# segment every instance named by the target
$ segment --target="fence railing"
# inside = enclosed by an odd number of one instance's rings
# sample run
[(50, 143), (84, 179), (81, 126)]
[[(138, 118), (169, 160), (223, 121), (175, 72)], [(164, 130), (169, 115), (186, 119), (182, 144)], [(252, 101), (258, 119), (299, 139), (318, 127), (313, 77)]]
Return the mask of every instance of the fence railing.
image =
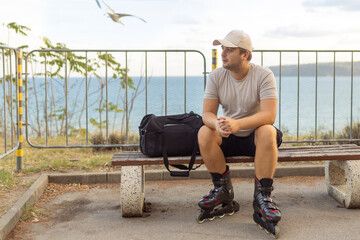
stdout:
[[(34, 50), (26, 55), (26, 137), (29, 144), (34, 147), (45, 148), (112, 147), (129, 147), (138, 146), (138, 142), (131, 140), (131, 128), (140, 122), (132, 120), (135, 111), (140, 111), (140, 116), (154, 112), (149, 102), (154, 98), (162, 110), (158, 114), (166, 115), (174, 113), (171, 106), (174, 101), (183, 103), (181, 108), (177, 107), (177, 112), (185, 112), (191, 110), (202, 112), (202, 92), (189, 93), (189, 89), (196, 88), (200, 81), (202, 91), (206, 83), (206, 58), (201, 52), (194, 50), (57, 50)], [(284, 143), (342, 142), (359, 141), (360, 99), (353, 94), (360, 91), (360, 50), (258, 50), (253, 52), (252, 62), (269, 67), (276, 75), (279, 96), (277, 117), (275, 125), (284, 132)], [(30, 110), (36, 105), (40, 106), (36, 99), (29, 103), (29, 92), (35, 93), (36, 83), (29, 87), (30, 69), (35, 61), (34, 54), (38, 54), (37, 62), (43, 70), (33, 75), (33, 79), (41, 79), (44, 86), (43, 101), (41, 108), (45, 111), (37, 116), (40, 131), (45, 131), (45, 137), (36, 138), (36, 143), (32, 143), (30, 130), (37, 122), (29, 120)], [(80, 98), (84, 99), (83, 108), (80, 115), (84, 112), (85, 116), (79, 119), (78, 133), (83, 130), (83, 141), (79, 144), (73, 141), (74, 117), (70, 109)], [(116, 119), (116, 112), (121, 113), (124, 139), (122, 143), (113, 143), (110, 134), (110, 117)], [(169, 54), (181, 54), (181, 73), (173, 80), (169, 69), (174, 67), (173, 60), (169, 60)], [(196, 73), (198, 77), (189, 82), (192, 76), (188, 75), (189, 61), (188, 54), (195, 54), (200, 56)], [(54, 92), (63, 92), (63, 96), (57, 100), (64, 103), (55, 109), (54, 93), (49, 94), (51, 81), (63, 81), (63, 85)], [(105, 132), (105, 142), (101, 144), (89, 144), (90, 128)], [(135, 53), (143, 58), (135, 64), (142, 65), (142, 76), (133, 73), (129, 62), (135, 59), (128, 56)], [(151, 76), (149, 66), (155, 62), (148, 59), (150, 54), (160, 54), (154, 64), (163, 67), (159, 76)], [(54, 144), (47, 139), (54, 134), (55, 124), (61, 125), (59, 133), (64, 139), (64, 145)], [(94, 90), (89, 86), (92, 78), (99, 82), (96, 100), (94, 96)], [(71, 97), (68, 92), (80, 87), (81, 80), (85, 89)], [(114, 92), (119, 92), (118, 98), (122, 98), (122, 104), (110, 99)], [(76, 72), (83, 80), (70, 77), (70, 72)], [(90, 99), (93, 99), (97, 108), (89, 110), (91, 106)], [(121, 63), (114, 54), (123, 54)], [(174, 84), (176, 93), (168, 93)], [(94, 112), (100, 116), (96, 122), (93, 117)], [(85, 119), (85, 128), (80, 127), (82, 119)], [(194, 95), (198, 97), (195, 101), (188, 99)], [(142, 95), (135, 93), (142, 87)], [(92, 59), (91, 54), (95, 54), (97, 59)], [(159, 94), (158, 89), (163, 89), (163, 93)], [(112, 84), (117, 80), (117, 88)], [(184, 93), (180, 99), (178, 92)], [(183, 83), (180, 89), (179, 78)], [(173, 94), (175, 98), (170, 102)]]
[[(279, 95), (277, 125), (280, 129), (284, 130), (285, 126), (291, 118), (297, 121), (293, 125), (294, 132), (284, 141), (289, 143), (312, 142), (340, 142), (359, 141), (360, 135), (359, 131), (360, 111), (359, 97), (353, 93), (359, 92), (360, 68), (360, 50), (258, 50), (253, 52), (257, 57), (258, 64), (265, 65), (269, 65), (264, 63), (265, 59), (272, 64), (271, 68), (276, 75)], [(292, 90), (293, 98), (291, 98), (293, 106), (285, 103), (289, 100), (289, 96), (285, 96), (288, 90)], [(303, 133), (304, 125), (308, 128), (308, 133)], [(285, 88), (284, 86), (290, 83), (294, 86)], [(311, 121), (311, 124), (302, 124), (302, 122)], [(286, 112), (290, 112), (285, 116)]]
[(18, 148), (19, 144), (18, 109), (18, 90), (18, 85), (17, 78), (18, 72), (17, 55), (18, 53), (16, 49), (11, 47), (7, 46), (0, 45), (0, 65), (0, 84), (1, 88), (0, 93), (2, 103), (0, 109), (0, 144), (1, 148), (0, 155), (0, 159), (8, 155), (13, 152)]
[[(173, 99), (174, 91), (177, 95), (181, 93), (180, 100), (183, 105), (176, 110), (183, 112), (189, 111), (189, 89), (194, 81), (201, 85), (201, 91), (197, 95), (201, 97), (206, 81), (206, 63), (205, 56), (197, 50), (73, 50), (57, 49), (55, 50), (35, 50), (28, 53), (25, 57), (25, 73), (26, 77), (25, 92), (25, 100), (26, 137), (27, 141), (32, 147), (43, 148), (78, 148), (109, 147), (129, 147), (138, 146), (138, 141), (131, 142), (131, 126), (139, 122), (130, 120), (130, 115), (141, 108), (140, 116), (149, 113), (149, 101), (156, 99), (160, 102), (161, 114), (172, 114), (169, 99)], [(104, 133), (104, 142), (98, 145), (90, 139), (90, 131)], [(121, 143), (114, 143), (111, 133), (120, 128), (124, 139)], [(152, 76), (151, 64), (149, 58), (156, 59), (154, 68), (161, 67), (159, 76)], [(134, 70), (130, 65), (130, 61), (135, 61), (137, 66), (141, 65), (140, 74), (133, 74)], [(63, 144), (51, 141), (50, 136), (59, 135), (63, 138)], [(151, 94), (159, 89), (163, 89), (161, 97)], [(169, 90), (174, 82), (182, 87)], [(78, 118), (78, 127), (74, 127), (74, 118)], [(191, 73), (200, 76), (195, 79), (189, 73), (191, 68)], [(171, 71), (177, 74), (176, 79), (171, 76)], [(41, 69), (33, 72), (34, 65)], [(110, 132), (111, 119), (113, 119), (113, 128)], [(193, 58), (197, 59), (197, 64), (188, 64), (194, 62)], [(121, 122), (121, 126), (116, 127), (117, 122)], [(116, 118), (121, 114), (121, 120)], [(32, 138), (35, 132), (37, 136)], [(75, 73), (75, 77), (70, 76)], [(43, 92), (39, 92), (40, 88)]]

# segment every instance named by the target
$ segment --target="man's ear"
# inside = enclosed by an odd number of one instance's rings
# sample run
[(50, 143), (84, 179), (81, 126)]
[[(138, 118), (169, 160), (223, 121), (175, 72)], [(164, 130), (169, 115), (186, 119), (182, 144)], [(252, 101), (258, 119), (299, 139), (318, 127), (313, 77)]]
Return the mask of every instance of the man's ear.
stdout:
[(246, 52), (244, 54), (245, 60), (248, 60), (249, 54), (250, 54), (248, 50), (246, 50)]

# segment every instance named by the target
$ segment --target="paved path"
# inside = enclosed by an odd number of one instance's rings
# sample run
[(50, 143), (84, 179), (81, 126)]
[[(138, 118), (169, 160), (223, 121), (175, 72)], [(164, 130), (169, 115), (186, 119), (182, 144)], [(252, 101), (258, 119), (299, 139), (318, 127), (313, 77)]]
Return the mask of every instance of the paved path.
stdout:
[[(211, 189), (210, 180), (153, 181), (146, 184), (146, 202), (151, 202), (151, 211), (146, 217), (138, 218), (122, 218), (119, 207), (119, 190), (109, 189), (92, 189), (86, 192), (67, 193), (56, 198), (50, 203), (57, 206), (54, 213), (56, 217), (49, 225), (39, 223), (31, 225), (30, 232), (22, 237), (38, 240), (64, 240), (68, 239), (87, 240), (97, 239), (106, 240), (116, 239), (135, 240), (155, 239), (160, 240), (195, 240), (204, 239), (209, 240), (232, 239), (273, 239), (253, 223), (252, 216), (252, 205), (253, 183), (252, 179), (233, 179), (235, 198), (240, 204), (240, 211), (234, 215), (201, 224), (196, 223), (195, 217), (199, 210), (196, 202)], [(281, 231), (279, 239), (314, 239), (318, 240), (345, 239), (360, 239), (360, 209), (347, 209), (343, 208), (327, 194), (324, 177), (284, 177), (276, 179), (275, 184), (274, 199), (282, 210), (283, 218), (279, 224)]]

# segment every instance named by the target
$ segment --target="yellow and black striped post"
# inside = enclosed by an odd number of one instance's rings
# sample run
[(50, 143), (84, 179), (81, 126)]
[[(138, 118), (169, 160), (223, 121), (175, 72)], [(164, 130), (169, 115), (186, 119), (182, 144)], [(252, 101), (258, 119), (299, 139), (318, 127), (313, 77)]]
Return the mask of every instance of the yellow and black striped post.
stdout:
[(20, 49), (18, 50), (17, 61), (17, 77), (18, 87), (17, 91), (18, 95), (18, 118), (19, 138), (19, 143), (18, 148), (16, 152), (17, 160), (17, 170), (21, 170), (23, 167), (23, 135), (22, 131), (23, 123), (22, 125), (23, 105), (23, 95), (22, 88), (23, 84), (22, 75), (22, 50)]
[(212, 70), (213, 70), (217, 68), (217, 49), (212, 49)]

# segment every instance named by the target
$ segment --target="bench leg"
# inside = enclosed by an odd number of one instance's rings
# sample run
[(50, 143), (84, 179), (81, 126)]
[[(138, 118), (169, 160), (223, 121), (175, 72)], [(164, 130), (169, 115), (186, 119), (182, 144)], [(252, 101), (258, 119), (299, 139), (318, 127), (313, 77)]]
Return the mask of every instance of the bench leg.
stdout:
[(346, 208), (360, 208), (360, 161), (352, 161), (325, 161), (325, 176), (326, 180), (327, 188), (329, 195), (339, 202), (345, 205)]
[(123, 166), (121, 170), (121, 179), (120, 196), (120, 200), (122, 215), (124, 217), (139, 217), (143, 215), (143, 211), (145, 195), (145, 183), (144, 166)]

